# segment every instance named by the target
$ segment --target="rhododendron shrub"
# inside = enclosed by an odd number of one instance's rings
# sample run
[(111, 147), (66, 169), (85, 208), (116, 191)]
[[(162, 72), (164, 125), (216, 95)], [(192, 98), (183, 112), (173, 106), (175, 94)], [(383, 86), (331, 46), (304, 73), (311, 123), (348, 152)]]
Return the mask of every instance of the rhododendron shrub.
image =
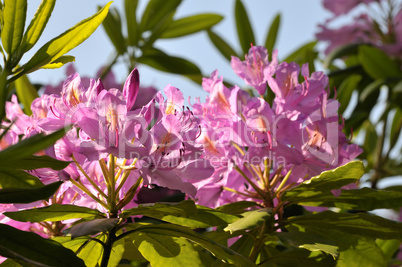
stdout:
[[(43, 1), (24, 34), (26, 1), (5, 0), (1, 14), (3, 19), (1, 38), (4, 62), (0, 71), (0, 117), (4, 117), (0, 130), (0, 253), (3, 266), (220, 266), (382, 266), (398, 263), (395, 258), (402, 239), (402, 224), (372, 214), (371, 210), (401, 207), (402, 193), (395, 189), (381, 190), (361, 186), (359, 180), (375, 159), (375, 178), (390, 158), (383, 153), (384, 137), (379, 142), (379, 154), (370, 155), (377, 136), (366, 130), (369, 137), (363, 148), (351, 142), (349, 120), (342, 115), (348, 103), (344, 93), (377, 79), (363, 97), (370, 99), (375, 87), (399, 82), (400, 64), (379, 42), (364, 45), (356, 44), (332, 53), (326, 62), (334, 70), (333, 59), (358, 53), (357, 57), (345, 61), (347, 66), (358, 61), (360, 65), (348, 70), (327, 74), (323, 71), (315, 71), (311, 56), (315, 55), (310, 44), (298, 50), (286, 60), (280, 61), (274, 45), (280, 19), (278, 15), (269, 29), (265, 46), (256, 45), (248, 16), (241, 1), (236, 0), (235, 11), (239, 41), (245, 56), (240, 56), (221, 38), (209, 29), (223, 18), (215, 14), (203, 14), (177, 19), (173, 14), (182, 1), (150, 1), (137, 22), (137, 1), (124, 0), (127, 27), (122, 27), (118, 9), (106, 16), (110, 4), (93, 16), (46, 44), (25, 65), (17, 66), (23, 55), (35, 43), (49, 17), (55, 1)], [(69, 65), (66, 80), (55, 86), (47, 85), (39, 94), (24, 75), (41, 67), (59, 67), (73, 60), (71, 56), (61, 56), (84, 39), (104, 20), (104, 28), (116, 49), (113, 61), (99, 71), (96, 79), (82, 77)], [(201, 72), (195, 64), (179, 57), (173, 57), (153, 46), (157, 38), (179, 37), (206, 29), (212, 42), (229, 61), (234, 72), (244, 83), (230, 86), (216, 70), (201, 80)], [(154, 87), (141, 87), (137, 62), (165, 71), (184, 75), (201, 83), (208, 97), (185, 100), (182, 91), (171, 83), (158, 92)], [(324, 1), (325, 6), (337, 15), (349, 12), (361, 2)], [(123, 56), (130, 72), (123, 83), (116, 82), (111, 67)], [(394, 147), (400, 121), (397, 109), (390, 131), (389, 146)], [(17, 92), (6, 101), (6, 93), (15, 87)], [(333, 87), (335, 77), (343, 86)], [(386, 1), (363, 1), (367, 5)], [(366, 165), (355, 159), (364, 157)], [(398, 101), (389, 101), (392, 109)]]

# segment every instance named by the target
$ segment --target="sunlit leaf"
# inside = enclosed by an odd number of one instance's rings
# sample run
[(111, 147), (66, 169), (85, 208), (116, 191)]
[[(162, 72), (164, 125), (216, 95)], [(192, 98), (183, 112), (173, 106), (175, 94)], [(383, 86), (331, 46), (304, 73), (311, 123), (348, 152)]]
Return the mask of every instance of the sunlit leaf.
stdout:
[(0, 167), (0, 187), (4, 189), (5, 188), (38, 188), (43, 186), (43, 183), (36, 177), (24, 171), (11, 168), (4, 167)]
[(245, 209), (259, 206), (256, 202), (250, 201), (236, 201), (238, 202), (234, 202), (215, 208), (225, 213), (232, 214), (240, 214), (244, 212), (245, 210)]
[(201, 14), (187, 17), (173, 21), (170, 24), (160, 37), (163, 38), (174, 38), (194, 33), (199, 31), (208, 29), (220, 22), (223, 18), (222, 16), (215, 14)]
[(23, 37), (20, 50), (24, 53), (28, 51), (36, 44), (40, 37), (47, 24), (55, 5), (56, 0), (42, 0), (42, 1), (28, 27)]
[(2, 21), (4, 21), (4, 25), (2, 25), (1, 34), (1, 39), (4, 49), (9, 55), (14, 53), (20, 45), (22, 38), (24, 30), (26, 18), (27, 4), (27, 0), (4, 0), (3, 15)]
[(237, 32), (239, 41), (244, 54), (247, 54), (252, 44), (256, 45), (254, 35), (250, 22), (249, 18), (243, 4), (240, 0), (236, 0), (235, 7), (235, 16)]
[(156, 234), (164, 236), (178, 237), (182, 237), (192, 241), (193, 242), (198, 244), (212, 253), (216, 257), (226, 262), (233, 264), (237, 266), (255, 266), (251, 261), (237, 253), (231, 250), (226, 247), (219, 244), (199, 234), (188, 228), (177, 225), (169, 224), (159, 224), (157, 225), (147, 225), (141, 226), (135, 229), (132, 233), (138, 232), (150, 234)]
[(36, 234), (19, 230), (7, 225), (0, 224), (0, 235), (1, 239), (0, 246), (0, 255), (10, 258), (20, 260), (26, 263), (32, 264), (34, 266), (58, 266), (62, 267), (81, 266), (85, 267), (86, 266), (82, 260), (76, 257), (76, 255), (70, 250), (63, 247), (62, 245), (55, 241), (43, 238)]
[(59, 68), (63, 66), (68, 63), (76, 61), (74, 56), (64, 55), (55, 60), (50, 63), (43, 66), (40, 68), (47, 69), (54, 69)]
[(24, 104), (24, 110), (25, 114), (30, 115), (28, 116), (32, 115), (31, 106), (32, 101), (37, 98), (39, 97), (36, 89), (30, 82), (27, 76), (23, 74), (23, 76), (19, 78), (14, 82), (18, 98), (20, 103)]
[(99, 211), (95, 210), (85, 207), (70, 205), (53, 204), (49, 206), (18, 211), (12, 212), (6, 212), (3, 214), (14, 220), (25, 222), (30, 222), (53, 221), (59, 221), (71, 219), (84, 218), (88, 218), (96, 217), (101, 218), (101, 214)]
[(65, 54), (69, 51), (77, 46), (87, 39), (97, 28), (102, 22), (106, 16), (108, 12), (111, 3), (110, 1), (107, 5), (94, 15), (80, 22), (65, 32), (48, 42), (38, 50), (30, 60), (20, 68), (24, 73), (28, 73), (36, 70), (47, 64), (52, 62)]
[(242, 215), (243, 217), (228, 225), (224, 230), (229, 232), (232, 233), (236, 231), (242, 230), (246, 230), (254, 228), (259, 225), (260, 225), (270, 217), (272, 212), (272, 209), (265, 208), (261, 209), (244, 212)]
[(266, 37), (265, 46), (270, 54), (271, 54), (275, 46), (276, 41), (278, 32), (280, 25), (281, 15), (278, 13), (275, 17), (271, 24)]
[(149, 261), (152, 266), (203, 266), (198, 253), (194, 249), (191, 243), (183, 238), (151, 233), (136, 232), (132, 236), (133, 243), (141, 253), (145, 259)]
[(361, 161), (353, 161), (348, 163), (333, 170), (325, 171), (319, 175), (312, 178), (285, 192), (281, 198), (283, 201), (298, 202), (307, 202), (310, 200), (314, 200), (315, 195), (319, 197), (324, 193), (331, 195), (331, 190), (338, 189), (341, 187), (358, 181), (364, 173), (364, 167)]

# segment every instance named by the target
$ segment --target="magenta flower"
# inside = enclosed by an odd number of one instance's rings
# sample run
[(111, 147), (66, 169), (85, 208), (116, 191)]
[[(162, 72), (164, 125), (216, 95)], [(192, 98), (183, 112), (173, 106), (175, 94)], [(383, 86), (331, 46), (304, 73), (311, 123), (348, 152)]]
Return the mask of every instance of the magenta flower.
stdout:
[(266, 88), (266, 84), (267, 80), (266, 76), (271, 76), (273, 75), (278, 64), (277, 57), (277, 50), (274, 50), (272, 54), (272, 60), (270, 63), (268, 60), (268, 54), (266, 48), (262, 46), (258, 46), (256, 47), (252, 46), (249, 51), (245, 57), (245, 61), (240, 61), (240, 59), (236, 57), (232, 56), (231, 65), (235, 73), (241, 78), (249, 85), (253, 87), (257, 90), (260, 95), (264, 95)]

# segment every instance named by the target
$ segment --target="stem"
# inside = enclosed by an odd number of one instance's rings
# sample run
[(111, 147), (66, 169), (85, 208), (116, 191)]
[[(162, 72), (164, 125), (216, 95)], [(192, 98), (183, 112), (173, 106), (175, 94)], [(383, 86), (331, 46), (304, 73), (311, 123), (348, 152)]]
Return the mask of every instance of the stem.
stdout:
[(112, 213), (115, 212), (116, 201), (115, 186), (115, 158), (111, 153), (109, 156), (109, 177), (111, 186), (110, 188), (111, 190), (112, 191), (108, 192), (110, 199), (110, 210)]
[(264, 234), (266, 230), (266, 221), (264, 221), (262, 226), (261, 229), (260, 233), (257, 240), (254, 245), (251, 253), (249, 257), (250, 260), (254, 262), (255, 262), (259, 253), (259, 251), (264, 242)]
[[(105, 245), (104, 243), (104, 248), (103, 255), (100, 267), (107, 267), (110, 257), (111, 251), (112, 253), (113, 244), (116, 240), (116, 226), (109, 231), (107, 239)], [(114, 217), (118, 217), (116, 216), (111, 216)]]
[(383, 163), (383, 159), (382, 154), (384, 146), (385, 140), (385, 136), (387, 125), (387, 118), (385, 118), (384, 121), (382, 130), (382, 134), (380, 138), (380, 140), (378, 144), (377, 154), (376, 156), (377, 158), (375, 163), (374, 170), (375, 171), (371, 179), (372, 183), (372, 184), (371, 188), (376, 189), (377, 185), (378, 182), (381, 177), (381, 167)]
[(73, 184), (88, 195), (90, 197), (100, 204), (106, 209), (109, 210), (109, 207), (104, 203), (93, 195), (86, 187), (80, 184), (71, 178), (70, 179), (71, 183)]
[(2, 121), (5, 115), (5, 105), (8, 91), (7, 88), (7, 78), (10, 72), (8, 69), (8, 64), (5, 64), (5, 66), (1, 74), (0, 75), (0, 120)]

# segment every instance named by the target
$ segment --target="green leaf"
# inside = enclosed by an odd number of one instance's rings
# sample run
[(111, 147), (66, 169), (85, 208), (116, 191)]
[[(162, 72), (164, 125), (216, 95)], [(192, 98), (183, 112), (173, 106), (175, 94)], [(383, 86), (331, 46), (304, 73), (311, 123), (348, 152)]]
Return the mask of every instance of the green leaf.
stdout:
[(138, 2), (138, 0), (125, 0), (125, 11), (128, 36), (128, 45), (135, 46), (137, 45), (138, 41), (138, 37), (139, 33), (136, 13)]
[(392, 60), (389, 56), (379, 49), (375, 47), (371, 46), (360, 46), (358, 50), (358, 57), (364, 69), (372, 78), (377, 79), (393, 77), (400, 77), (401, 75), (398, 66), (395, 61)]
[(251, 261), (237, 253), (211, 240), (206, 237), (199, 234), (188, 228), (177, 225), (167, 224), (160, 224), (156, 225), (146, 225), (140, 226), (134, 230), (129, 232), (130, 236), (135, 233), (138, 232), (149, 234), (156, 234), (164, 236), (178, 237), (182, 237), (192, 241), (193, 242), (198, 244), (212, 253), (216, 257), (228, 263), (233, 264), (237, 266), (255, 266)]
[(20, 141), (16, 144), (12, 146), (8, 147), (0, 152), (0, 166), (7, 167), (9, 162), (12, 162), (17, 160), (26, 158), (32, 156), (32, 154), (39, 152), (39, 151), (47, 148), (55, 143), (56, 141), (64, 136), (66, 130), (67, 129), (63, 128), (53, 133), (45, 136), (42, 134), (37, 134), (33, 136), (26, 139)]
[(63, 66), (68, 63), (76, 61), (74, 56), (64, 55), (53, 61), (52, 62), (41, 67), (43, 69), (54, 69), (59, 68)]
[(140, 26), (142, 32), (149, 30), (153, 30), (160, 22), (165, 20), (165, 18), (171, 16), (171, 14), (175, 12), (176, 8), (181, 4), (181, 0), (172, 0), (168, 1), (162, 0), (150, 0), (142, 16)]
[(3, 267), (20, 267), (23, 265), (21, 265), (15, 261), (11, 259), (7, 259), (1, 263), (0, 266)]
[(402, 223), (395, 222), (381, 217), (366, 213), (357, 213), (353, 214), (349, 213), (337, 213), (330, 211), (326, 211), (315, 214), (295, 217), (291, 217), (285, 224), (289, 227), (308, 227), (313, 228), (316, 230), (327, 231), (330, 229), (342, 232), (346, 234), (358, 235), (371, 238), (390, 239), (395, 239), (402, 240)]
[(52, 62), (65, 54), (72, 49), (76, 47), (88, 38), (97, 28), (102, 22), (106, 16), (108, 12), (111, 2), (109, 2), (106, 6), (94, 15), (80, 22), (65, 32), (48, 42), (38, 50), (30, 60), (20, 68), (24, 73), (28, 73), (36, 70), (47, 64)]
[(4, 189), (5, 188), (35, 188), (42, 187), (43, 183), (36, 177), (26, 172), (21, 170), (17, 170), (12, 168), (0, 167), (0, 187)]
[(55, 5), (56, 0), (42, 0), (42, 1), (28, 27), (23, 37), (20, 49), (23, 54), (28, 51), (36, 44), (40, 37), (47, 24)]
[(296, 232), (276, 232), (275, 235), (285, 244), (296, 247), (306, 249), (310, 251), (321, 251), (331, 255), (335, 260), (338, 255), (338, 247), (331, 239), (327, 239), (319, 235), (310, 233)]
[(41, 168), (51, 168), (54, 170), (61, 170), (67, 167), (70, 163), (70, 162), (63, 161), (57, 160), (51, 157), (45, 155), (43, 156), (35, 156), (31, 155), (33, 156), (28, 156), (24, 158), (9, 162), (6, 163), (7, 167), (17, 169), (31, 170)]
[(191, 243), (183, 238), (151, 233), (136, 232), (132, 236), (133, 243), (141, 253), (145, 259), (149, 261), (152, 266), (203, 266), (197, 251), (195, 251)]
[(357, 54), (358, 50), (358, 48), (363, 44), (359, 44), (353, 43), (352, 44), (348, 44), (346, 45), (340, 46), (334, 49), (329, 53), (325, 59), (323, 66), (327, 70), (335, 59), (340, 58), (345, 56)]
[(398, 250), (400, 246), (401, 242), (397, 240), (386, 240), (376, 239), (376, 243), (377, 245), (382, 251), (387, 261), (390, 261)]
[(32, 101), (37, 98), (39, 97), (36, 89), (30, 82), (27, 76), (23, 74), (23, 76), (19, 78), (14, 82), (15, 84), (16, 92), (20, 103), (22, 103), (24, 107), (24, 110), (25, 114), (30, 115), (28, 116), (32, 115), (31, 106)]
[(171, 73), (180, 74), (201, 74), (200, 69), (193, 63), (182, 58), (170, 56), (163, 53), (163, 52), (152, 50), (154, 51), (149, 51), (139, 58), (138, 57), (138, 62), (144, 64), (148, 65), (156, 69), (167, 72)]
[(117, 224), (119, 220), (118, 218), (102, 218), (100, 219), (96, 219), (89, 221), (83, 222), (73, 226), (67, 230), (63, 231), (66, 235), (71, 235), (72, 238), (74, 238), (87, 235), (92, 235), (97, 234), (101, 232), (106, 232), (110, 230), (117, 225)]
[(36, 266), (63, 266), (67, 267), (74, 266), (81, 266), (85, 267), (85, 265), (81, 259), (77, 258), (72, 251), (63, 247), (62, 245), (55, 241), (43, 238), (36, 234), (19, 230), (7, 225), (0, 224), (0, 255), (10, 258), (23, 261), (24, 262)]
[(273, 209), (267, 208), (265, 208), (261, 209), (244, 212), (242, 215), (243, 217), (232, 223), (227, 226), (224, 230), (229, 232), (232, 233), (236, 231), (243, 230), (248, 230), (254, 228), (259, 225), (263, 223), (265, 221), (271, 216), (272, 210)]
[(109, 12), (104, 20), (102, 24), (109, 38), (113, 44), (118, 54), (122, 55), (127, 51), (126, 42), (123, 35), (121, 26), (121, 22), (119, 14), (116, 8), (111, 8)]
[(267, 35), (265, 42), (265, 46), (270, 54), (272, 54), (273, 49), (274, 49), (277, 37), (278, 32), (280, 25), (281, 15), (278, 13), (272, 22), (268, 32)]
[(1, 39), (4, 49), (9, 55), (14, 53), (20, 45), (22, 38), (24, 30), (26, 17), (27, 5), (27, 0), (5, 0), (4, 3), (2, 20), (4, 23), (1, 30)]
[(212, 31), (210, 30), (208, 30), (208, 35), (211, 41), (222, 55), (229, 61), (231, 61), (231, 57), (234, 56), (238, 56), (237, 54), (231, 46), (219, 36)]
[(165, 31), (163, 33), (160, 38), (174, 38), (183, 36), (211, 28), (211, 27), (220, 22), (224, 18), (220, 15), (214, 14), (198, 14), (200, 15), (195, 15), (172, 21)]
[(82, 218), (86, 218), (101, 217), (101, 213), (99, 211), (95, 210), (85, 207), (70, 205), (53, 204), (49, 206), (24, 210), (13, 212), (6, 212), (3, 214), (12, 219), (17, 221), (28, 222), (34, 222), (49, 221), (53, 222), (71, 219)]
[(339, 196), (335, 196), (327, 194), (323, 194), (322, 196), (315, 196), (313, 201), (306, 200), (305, 202), (300, 202), (299, 205), (312, 206), (333, 207), (337, 207), (343, 209), (357, 210), (362, 211), (366, 211), (378, 209), (391, 209), (398, 208), (402, 207), (402, 192), (396, 191), (370, 189), (372, 188), (365, 188), (349, 190), (342, 190), (342, 192)]
[(390, 131), (390, 144), (391, 150), (395, 145), (401, 132), (402, 122), (402, 109), (400, 108), (396, 108), (396, 110), (392, 123)]
[(34, 202), (40, 200), (48, 200), (50, 196), (52, 196), (63, 182), (57, 182), (38, 188), (8, 188), (0, 190), (0, 203), (29, 203)]
[(113, 243), (112, 251), (111, 252), (108, 265), (113, 266), (118, 266), (122, 258), (125, 251), (125, 247), (126, 241), (125, 239), (119, 239)]
[(356, 74), (352, 74), (342, 82), (339, 88), (338, 93), (338, 98), (337, 98), (340, 103), (340, 107), (338, 112), (341, 114), (345, 111), (349, 104), (353, 91), (357, 89), (358, 84), (362, 78), (361, 76)]
[(319, 175), (312, 178), (287, 191), (285, 191), (281, 198), (283, 202), (284, 201), (289, 201), (294, 203), (311, 201), (316, 196), (322, 196), (323, 193), (331, 194), (330, 191), (341, 187), (358, 181), (364, 173), (364, 167), (361, 161), (353, 161), (348, 163), (333, 170), (325, 171)]
[(247, 54), (251, 46), (251, 44), (255, 44), (255, 40), (253, 31), (250, 23), (249, 18), (243, 4), (240, 0), (236, 0), (235, 7), (235, 16), (237, 32), (239, 41), (244, 54)]
[(234, 202), (215, 208), (218, 210), (228, 214), (233, 214), (235, 215), (243, 213), (245, 209), (259, 206), (260, 205), (253, 201), (237, 201), (239, 202)]
[(383, 79), (377, 79), (372, 82), (363, 89), (359, 96), (359, 100), (360, 102), (364, 102), (368, 97), (370, 94), (380, 89), (382, 85), (384, 85), (386, 81)]
[(287, 267), (289, 266), (306, 267), (328, 267), (335, 266), (335, 262), (332, 257), (320, 252), (311, 252), (304, 249), (298, 249), (294, 250), (290, 250), (279, 253), (270, 257), (267, 261), (268, 265), (261, 265), (264, 266)]
[(256, 241), (256, 238), (251, 234), (247, 233), (242, 235), (241, 236), (234, 244), (230, 246), (230, 250), (231, 249), (235, 251), (248, 258), (250, 255), (252, 251), (254, 245)]
[(314, 49), (316, 44), (317, 44), (317, 41), (313, 41), (303, 45), (295, 51), (288, 56), (282, 61), (289, 62), (295, 62), (301, 65), (302, 64), (308, 63), (310, 72), (313, 72), (315, 69), (314, 65), (314, 61), (316, 58), (318, 54)]
[(165, 203), (143, 204), (138, 206), (134, 208), (122, 211), (121, 218), (126, 218), (130, 216), (141, 215), (157, 218), (162, 217), (167, 215), (180, 216), (188, 216), (196, 213), (197, 209), (194, 201), (190, 200), (186, 200), (178, 203)]

